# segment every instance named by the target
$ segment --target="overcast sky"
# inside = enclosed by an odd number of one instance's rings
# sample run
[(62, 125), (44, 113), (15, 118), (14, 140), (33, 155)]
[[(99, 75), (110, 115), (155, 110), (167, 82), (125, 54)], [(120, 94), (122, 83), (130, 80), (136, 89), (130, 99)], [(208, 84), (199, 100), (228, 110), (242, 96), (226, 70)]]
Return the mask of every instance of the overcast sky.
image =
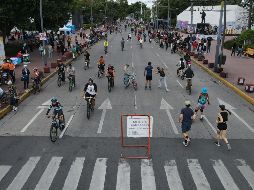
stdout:
[(128, 0), (128, 2), (129, 4), (134, 3), (140, 1), (146, 4), (150, 7), (151, 7), (153, 3), (152, 4), (152, 0)]

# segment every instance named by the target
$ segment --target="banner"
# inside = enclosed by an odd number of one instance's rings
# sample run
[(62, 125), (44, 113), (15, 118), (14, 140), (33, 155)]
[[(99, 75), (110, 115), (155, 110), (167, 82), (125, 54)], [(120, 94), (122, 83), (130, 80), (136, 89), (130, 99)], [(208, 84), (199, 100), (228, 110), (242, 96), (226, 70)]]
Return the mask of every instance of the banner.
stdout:
[(5, 54), (4, 43), (3, 39), (4, 40), (2, 36), (0, 36), (0, 64), (2, 64), (4, 59), (5, 59)]

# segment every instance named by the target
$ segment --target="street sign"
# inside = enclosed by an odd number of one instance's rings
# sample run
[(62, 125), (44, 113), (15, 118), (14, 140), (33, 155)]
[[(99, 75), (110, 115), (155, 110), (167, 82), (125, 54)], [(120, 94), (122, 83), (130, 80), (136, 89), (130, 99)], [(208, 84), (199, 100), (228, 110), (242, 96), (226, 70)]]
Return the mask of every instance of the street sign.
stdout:
[(46, 33), (39, 33), (39, 35), (40, 41), (44, 41), (48, 39), (47, 38)]
[[(149, 137), (149, 120), (149, 116), (127, 116), (127, 137), (139, 138), (142, 137)], [(151, 134), (152, 134), (152, 130), (153, 118), (154, 117), (150, 116), (150, 134)], [(150, 135), (151, 137), (152, 135)]]

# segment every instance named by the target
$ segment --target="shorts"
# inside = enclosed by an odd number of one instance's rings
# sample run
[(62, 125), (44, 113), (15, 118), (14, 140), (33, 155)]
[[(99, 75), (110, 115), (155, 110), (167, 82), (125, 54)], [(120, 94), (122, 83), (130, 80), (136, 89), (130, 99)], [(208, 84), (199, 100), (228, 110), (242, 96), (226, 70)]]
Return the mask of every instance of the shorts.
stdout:
[(223, 130), (227, 130), (227, 124), (225, 123), (218, 123), (217, 127), (220, 131)]
[(182, 123), (181, 129), (182, 127), (182, 133), (186, 133), (186, 132), (190, 131), (191, 127), (191, 125), (186, 124)]
[(148, 76), (147, 74), (146, 79), (147, 81), (151, 81), (152, 80), (152, 76)]
[(197, 109), (205, 110), (203, 109), (205, 109), (205, 105), (203, 105), (199, 103), (198, 102)]

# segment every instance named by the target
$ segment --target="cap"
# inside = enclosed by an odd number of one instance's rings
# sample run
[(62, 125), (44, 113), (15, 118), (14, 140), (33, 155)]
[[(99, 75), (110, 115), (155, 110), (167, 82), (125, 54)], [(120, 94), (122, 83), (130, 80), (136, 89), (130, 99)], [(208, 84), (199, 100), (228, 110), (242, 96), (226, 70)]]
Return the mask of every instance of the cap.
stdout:
[(185, 104), (187, 106), (191, 105), (191, 103), (188, 99), (187, 101), (186, 99)]

